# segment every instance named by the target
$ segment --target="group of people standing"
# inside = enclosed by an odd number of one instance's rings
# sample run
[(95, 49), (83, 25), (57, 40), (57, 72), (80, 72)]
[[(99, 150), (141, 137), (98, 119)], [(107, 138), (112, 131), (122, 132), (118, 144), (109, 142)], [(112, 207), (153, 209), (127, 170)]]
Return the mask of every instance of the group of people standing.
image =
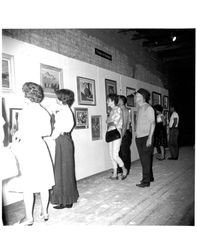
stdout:
[[(34, 193), (40, 193), (41, 197), (41, 202), (40, 217), (46, 222), (49, 218), (48, 210), (49, 198), (55, 209), (71, 208), (73, 203), (77, 202), (79, 195), (77, 188), (75, 173), (74, 146), (71, 135), (71, 132), (74, 126), (74, 117), (70, 107), (74, 101), (74, 94), (71, 90), (63, 89), (56, 91), (56, 95), (57, 107), (54, 115), (53, 124), (51, 124), (51, 116), (45, 108), (41, 105), (44, 95), (42, 87), (34, 82), (28, 82), (23, 85), (22, 90), (24, 94), (25, 107), (23, 109), (19, 118), (19, 129), (14, 136), (14, 141), (18, 148), (18, 154), (17, 156), (20, 168), (26, 215), (19, 223), (25, 225), (32, 225), (34, 221), (33, 214), (33, 209)], [(55, 146), (55, 158), (53, 162), (47, 143), (43, 139), (50, 136), (50, 140), (54, 140)]]
[[(42, 87), (34, 82), (28, 82), (23, 85), (22, 90), (24, 94), (25, 106), (20, 115), (19, 120), (19, 129), (14, 136), (14, 141), (18, 146), (18, 158), (23, 186), (25, 208), (26, 216), (19, 222), (24, 225), (32, 225), (34, 221), (33, 214), (34, 193), (40, 192), (41, 202), (40, 217), (45, 221), (49, 220), (48, 207), (49, 201), (55, 205), (53, 209), (58, 209), (71, 208), (78, 199), (79, 195), (77, 187), (75, 172), (74, 146), (71, 133), (75, 125), (75, 120), (71, 108), (74, 101), (74, 93), (70, 90), (66, 89), (62, 89), (55, 92), (57, 105), (55, 113), (51, 116), (47, 110), (41, 105), (44, 95)], [(155, 124), (155, 112), (152, 106), (149, 104), (150, 94), (147, 90), (141, 88), (136, 92), (135, 97), (137, 108), (136, 143), (142, 167), (142, 179), (139, 184), (135, 184), (139, 187), (146, 187), (150, 186), (150, 182), (154, 181), (152, 166), (153, 147), (155, 146), (161, 149), (161, 160), (165, 159), (165, 148), (167, 144), (165, 125), (165, 120), (160, 106), (155, 107), (157, 115)], [(125, 96), (119, 96), (115, 94), (109, 94), (107, 98), (107, 104), (111, 109), (110, 113), (107, 119), (107, 131), (117, 130), (119, 134), (119, 138), (109, 142), (109, 151), (113, 166), (113, 173), (110, 179), (114, 180), (118, 179), (125, 180), (130, 172), (131, 164), (131, 153), (130, 148), (132, 140), (132, 132), (130, 112), (126, 107), (127, 100)], [(178, 159), (178, 143), (177, 145), (179, 116), (172, 108), (173, 112), (170, 121), (170, 135), (169, 144), (171, 155), (170, 159)], [(55, 155), (54, 160), (51, 154), (45, 138), (49, 138), (55, 142)]]
[[(153, 107), (149, 104), (150, 94), (146, 89), (140, 88), (135, 94), (135, 100), (137, 108), (136, 140), (136, 144), (138, 151), (142, 167), (142, 180), (135, 186), (142, 187), (149, 187), (150, 183), (154, 181), (152, 166), (153, 158), (153, 150), (155, 146), (160, 153), (159, 160), (165, 160), (165, 149), (168, 145), (172, 156), (167, 159), (171, 160), (178, 160), (178, 132), (179, 117), (173, 105), (170, 109), (171, 115), (169, 125), (169, 143), (167, 140), (166, 120), (163, 114), (163, 109), (161, 105), (157, 105)], [(118, 179), (118, 166), (122, 174), (121, 179), (124, 180), (129, 173), (131, 165), (131, 155), (130, 148), (132, 137), (132, 130), (130, 127), (131, 123), (129, 121), (129, 111), (125, 106), (127, 99), (123, 96), (118, 96), (115, 94), (108, 94), (107, 103), (111, 110), (110, 114), (107, 120), (108, 131), (118, 129), (121, 137), (109, 143), (109, 149), (110, 155), (113, 165), (113, 173), (110, 179), (114, 180)]]

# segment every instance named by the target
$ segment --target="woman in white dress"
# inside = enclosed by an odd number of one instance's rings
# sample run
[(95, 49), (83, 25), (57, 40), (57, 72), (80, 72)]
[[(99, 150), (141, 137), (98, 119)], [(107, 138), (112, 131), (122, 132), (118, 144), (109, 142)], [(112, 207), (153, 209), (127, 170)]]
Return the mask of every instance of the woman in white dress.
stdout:
[(51, 133), (50, 116), (48, 113), (40, 104), (44, 97), (43, 90), (41, 86), (35, 83), (28, 82), (23, 85), (22, 91), (23, 89), (26, 104), (19, 118), (19, 131), (16, 132), (15, 136), (15, 140), (19, 141), (18, 145), (20, 149), (18, 157), (20, 168), (23, 187), (25, 208), (26, 212), (26, 218), (22, 223), (25, 225), (33, 225), (33, 217), (32, 212), (34, 197), (34, 193), (38, 192), (41, 194), (42, 210), (42, 215), (44, 220), (48, 220), (49, 217), (48, 212), (49, 191), (55, 183), (54, 182), (54, 178), (52, 162), (50, 156), (48, 149), (44, 140), (43, 141), (43, 136), (49, 136)]

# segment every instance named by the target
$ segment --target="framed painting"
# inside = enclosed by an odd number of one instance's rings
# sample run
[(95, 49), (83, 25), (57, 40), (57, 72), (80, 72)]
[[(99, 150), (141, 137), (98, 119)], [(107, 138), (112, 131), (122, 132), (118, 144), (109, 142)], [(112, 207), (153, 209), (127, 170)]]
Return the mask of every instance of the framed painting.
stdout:
[(102, 139), (102, 126), (101, 128), (102, 124), (101, 115), (93, 115), (95, 116), (91, 116), (91, 125), (92, 135), (92, 139), (93, 141)]
[(88, 128), (88, 109), (86, 108), (76, 108), (74, 109), (75, 117), (75, 128), (77, 129), (81, 129)]
[(127, 107), (135, 107), (135, 95), (134, 94), (136, 90), (134, 88), (126, 87), (126, 91), (127, 103)]
[(49, 97), (55, 97), (55, 91), (59, 90), (59, 89), (63, 88), (63, 71), (62, 69), (47, 65), (43, 64), (40, 64), (40, 81), (44, 91), (44, 94)]
[(159, 104), (161, 105), (161, 94), (157, 92), (152, 92), (152, 106)]
[(107, 79), (105, 79), (105, 84), (106, 100), (106, 111), (108, 116), (111, 110), (110, 107), (107, 106), (107, 96), (110, 94), (117, 94), (117, 82), (113, 80)]
[(169, 109), (169, 100), (168, 96), (164, 95), (163, 98), (163, 109)]
[(2, 88), (3, 92), (13, 92), (15, 87), (14, 80), (14, 56), (3, 53), (2, 56)]
[(82, 77), (77, 77), (77, 81), (78, 99), (78, 104), (81, 105), (90, 105), (95, 106), (96, 104), (96, 95), (95, 84), (95, 80)]
[(13, 137), (15, 133), (19, 130), (19, 125), (18, 121), (20, 114), (22, 110), (21, 108), (10, 108), (10, 116), (9, 131), (9, 141), (11, 142), (13, 141)]

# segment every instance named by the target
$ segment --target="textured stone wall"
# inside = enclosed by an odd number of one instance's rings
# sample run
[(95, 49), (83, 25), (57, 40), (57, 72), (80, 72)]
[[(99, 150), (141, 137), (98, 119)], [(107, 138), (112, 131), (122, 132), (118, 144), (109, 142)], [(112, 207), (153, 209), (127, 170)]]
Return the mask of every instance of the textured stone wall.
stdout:
[[(53, 51), (63, 55), (83, 61), (109, 70), (153, 84), (158, 86), (165, 87), (167, 82), (165, 75), (158, 70), (158, 62), (155, 62), (145, 50), (134, 42), (128, 45), (124, 39), (117, 37), (117, 33), (113, 30), (90, 30), (68, 29), (5, 29), (2, 34), (10, 37)], [(112, 61), (108, 60), (97, 55), (95, 55), (95, 48), (105, 51), (107, 53), (112, 55)]]

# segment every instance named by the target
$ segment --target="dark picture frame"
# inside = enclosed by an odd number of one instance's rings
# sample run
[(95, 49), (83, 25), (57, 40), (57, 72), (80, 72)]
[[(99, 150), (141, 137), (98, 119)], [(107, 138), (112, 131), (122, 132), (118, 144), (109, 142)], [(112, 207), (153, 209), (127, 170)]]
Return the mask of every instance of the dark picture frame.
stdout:
[(75, 121), (75, 128), (78, 129), (84, 129), (89, 127), (88, 114), (88, 109), (86, 108), (76, 108), (74, 109)]
[(41, 85), (43, 88), (45, 96), (50, 97), (55, 97), (55, 91), (59, 90), (59, 89), (63, 88), (63, 70), (60, 68), (59, 68), (52, 66), (46, 65), (41, 63), (40, 66), (40, 81)]
[(127, 105), (125, 106), (130, 107), (135, 107), (135, 97), (134, 92), (135, 94), (136, 89), (130, 87), (126, 87), (126, 91)]
[(7, 54), (3, 53), (2, 56), (2, 91), (5, 92), (14, 92), (15, 88), (15, 82), (14, 84), (15, 79), (14, 74), (14, 56)]
[(152, 94), (152, 106), (154, 106), (158, 104), (161, 105), (161, 99), (162, 97), (160, 93), (153, 91)]
[(78, 75), (77, 80), (77, 84), (78, 100), (78, 104), (81, 105), (87, 105), (96, 106), (96, 93), (95, 84), (95, 80), (83, 77), (79, 77)]
[(92, 139), (93, 141), (97, 140), (101, 140), (102, 138), (102, 116), (100, 115), (95, 115), (91, 116), (91, 123)]
[(165, 95), (163, 97), (163, 109), (169, 109), (169, 97)]
[(110, 107), (107, 106), (107, 97), (110, 93), (117, 94), (117, 82), (113, 80), (107, 79), (105, 79), (105, 85), (106, 101), (106, 111), (108, 116), (111, 110)]
[(20, 114), (22, 110), (22, 108), (10, 108), (9, 111), (10, 115), (9, 124), (9, 141), (11, 142), (13, 141), (13, 137), (15, 133), (19, 130), (19, 126), (18, 119)]

